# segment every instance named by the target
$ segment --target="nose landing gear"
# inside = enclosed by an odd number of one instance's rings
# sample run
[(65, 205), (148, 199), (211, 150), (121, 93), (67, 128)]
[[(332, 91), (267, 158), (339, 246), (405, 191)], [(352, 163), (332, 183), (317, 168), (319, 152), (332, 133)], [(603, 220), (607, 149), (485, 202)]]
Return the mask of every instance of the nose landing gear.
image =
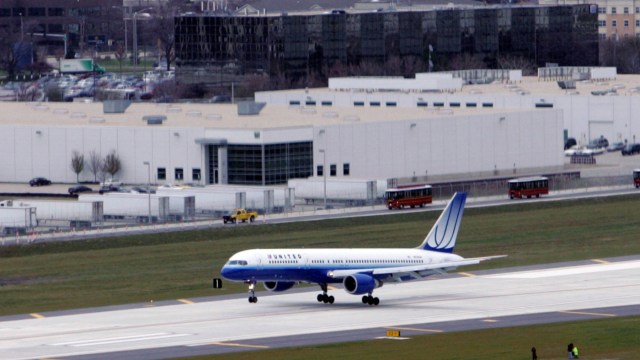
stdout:
[(250, 294), (248, 299), (249, 303), (257, 303), (258, 299), (255, 295), (255, 281), (250, 281), (248, 282), (249, 286), (249, 294)]

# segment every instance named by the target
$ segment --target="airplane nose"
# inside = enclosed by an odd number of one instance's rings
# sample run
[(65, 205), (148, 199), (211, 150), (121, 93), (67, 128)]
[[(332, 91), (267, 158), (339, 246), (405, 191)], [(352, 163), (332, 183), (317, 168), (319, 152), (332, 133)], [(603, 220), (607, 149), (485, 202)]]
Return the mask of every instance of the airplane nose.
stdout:
[(226, 266), (223, 266), (220, 272), (221, 276), (225, 278), (228, 278), (229, 270)]

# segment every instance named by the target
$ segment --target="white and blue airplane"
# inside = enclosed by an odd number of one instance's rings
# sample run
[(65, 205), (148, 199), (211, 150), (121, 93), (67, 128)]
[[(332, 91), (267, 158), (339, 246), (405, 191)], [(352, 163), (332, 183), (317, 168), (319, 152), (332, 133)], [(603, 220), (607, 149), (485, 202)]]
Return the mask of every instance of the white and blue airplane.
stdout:
[[(464, 258), (453, 253), (466, 201), (466, 193), (456, 193), (452, 198), (420, 246), (409, 249), (397, 248), (339, 249), (257, 249), (242, 251), (233, 255), (221, 269), (222, 277), (231, 281), (244, 282), (249, 285), (249, 303), (256, 303), (255, 286), (257, 282), (263, 282), (267, 290), (277, 292), (288, 290), (297, 283), (315, 283), (320, 285), (322, 293), (317, 296), (318, 302), (334, 303), (334, 297), (328, 295), (328, 285), (342, 283), (346, 292), (353, 295), (363, 295), (362, 302), (369, 305), (379, 305), (379, 299), (373, 296), (373, 291), (388, 282), (402, 282), (421, 279), (428, 276), (453, 270), (460, 266), (477, 264), (482, 261), (505, 256), (494, 256), (471, 258)], [(218, 280), (219, 287), (222, 282)]]

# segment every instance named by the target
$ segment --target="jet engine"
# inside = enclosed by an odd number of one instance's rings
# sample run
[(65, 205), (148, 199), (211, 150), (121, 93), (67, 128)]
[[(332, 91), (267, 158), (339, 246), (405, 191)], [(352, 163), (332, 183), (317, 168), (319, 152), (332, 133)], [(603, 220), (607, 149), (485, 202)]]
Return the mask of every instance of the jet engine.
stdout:
[(353, 295), (370, 294), (374, 289), (382, 286), (384, 284), (382, 282), (377, 280), (373, 277), (369, 275), (365, 274), (355, 274), (346, 277), (343, 282), (344, 287), (347, 292)]
[(295, 282), (284, 282), (270, 281), (266, 281), (268, 282), (264, 282), (264, 287), (269, 291), (276, 292), (280, 292), (285, 291), (291, 288), (295, 285)]

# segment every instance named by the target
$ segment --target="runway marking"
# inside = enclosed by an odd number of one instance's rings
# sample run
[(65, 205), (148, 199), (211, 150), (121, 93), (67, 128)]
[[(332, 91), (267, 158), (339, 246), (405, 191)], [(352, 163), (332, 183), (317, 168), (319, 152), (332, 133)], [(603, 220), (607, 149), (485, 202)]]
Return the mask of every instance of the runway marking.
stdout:
[(330, 286), (330, 285), (326, 288), (329, 290), (336, 290), (339, 289), (333, 286)]
[(34, 318), (41, 319), (46, 317), (38, 313), (31, 313), (30, 316), (32, 316)]
[(234, 347), (236, 347), (255, 348), (262, 349), (266, 349), (270, 348), (270, 346), (264, 345), (259, 345), (243, 344), (237, 343), (217, 342), (209, 343), (209, 345), (227, 346)]
[(444, 332), (443, 330), (431, 329), (418, 328), (404, 327), (388, 327), (385, 329), (396, 330), (404, 330), (420, 332), (427, 332), (440, 333)]
[(159, 333), (154, 333), (152, 334), (146, 334), (129, 336), (108, 338), (96, 339), (84, 340), (60, 343), (52, 344), (54, 346), (65, 346), (80, 347), (101, 345), (128, 342), (151, 340), (167, 338), (187, 336), (190, 334), (181, 334)]
[(498, 322), (498, 320), (492, 319), (485, 319), (481, 321), (489, 323), (494, 323)]
[(408, 340), (411, 338), (405, 337), (388, 337), (384, 336), (382, 337), (377, 337), (374, 339), (378, 339), (395, 340)]
[(458, 274), (469, 277), (475, 277), (476, 275), (466, 272), (458, 272)]
[(597, 259), (592, 259), (592, 261), (603, 264), (609, 264), (610, 262), (605, 260)]
[(576, 311), (558, 311), (561, 313), (571, 314), (586, 315), (600, 316), (607, 317), (615, 317), (618, 316), (614, 314), (600, 313), (584, 312)]
[(640, 268), (640, 261), (625, 261), (612, 263), (586, 265), (551, 269), (525, 271), (502, 274), (494, 275), (488, 275), (487, 278), (520, 279), (527, 279), (542, 278), (571, 275), (580, 275), (588, 273), (593, 273), (609, 271), (631, 270)]
[(178, 301), (184, 304), (194, 304), (194, 302), (190, 300), (186, 299), (178, 299)]

